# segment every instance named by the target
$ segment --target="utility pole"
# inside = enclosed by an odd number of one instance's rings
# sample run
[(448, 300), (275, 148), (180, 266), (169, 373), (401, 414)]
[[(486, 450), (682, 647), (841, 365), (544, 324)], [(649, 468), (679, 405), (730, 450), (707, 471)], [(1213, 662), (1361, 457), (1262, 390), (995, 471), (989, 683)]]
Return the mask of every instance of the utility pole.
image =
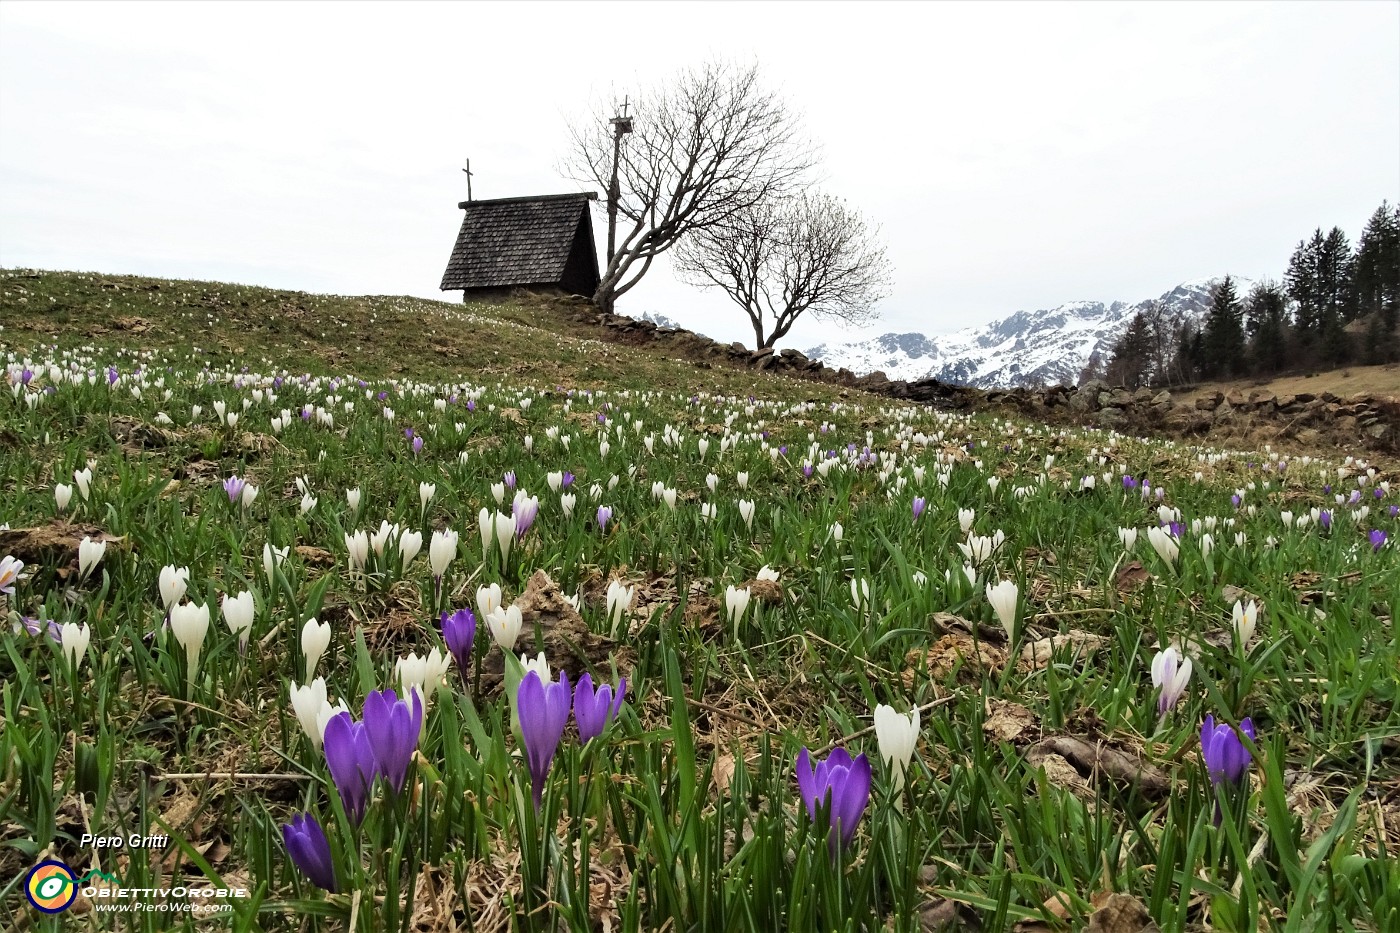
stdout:
[(614, 150), (611, 177), (608, 193), (608, 202), (607, 206), (608, 220), (607, 261), (610, 265), (615, 254), (616, 222), (620, 192), (618, 177), (618, 168), (622, 137), (633, 131), (631, 118), (627, 116), (629, 98), (625, 97), (621, 115), (613, 118), (609, 121), (614, 131)]
[(470, 160), (469, 157), (466, 161), (466, 167), (461, 170), (467, 175), (468, 193), (468, 201), (473, 200), (472, 195), (471, 183), (472, 173), (470, 169)]

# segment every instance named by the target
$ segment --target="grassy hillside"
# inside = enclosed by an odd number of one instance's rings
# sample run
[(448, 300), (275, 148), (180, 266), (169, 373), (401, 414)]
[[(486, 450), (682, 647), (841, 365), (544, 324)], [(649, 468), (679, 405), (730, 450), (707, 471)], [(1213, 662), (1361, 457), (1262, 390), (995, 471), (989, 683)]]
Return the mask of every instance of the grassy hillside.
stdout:
[[(440, 302), (401, 296), (331, 296), (229, 284), (101, 274), (0, 269), (0, 326), (11, 345), (52, 342), (65, 349), (82, 345), (133, 346), (187, 356), (203, 365), (265, 367), (322, 373), (353, 371), (363, 378), (521, 380), (542, 386), (640, 388), (669, 385), (728, 394), (791, 383), (766, 374), (721, 368), (710, 370), (660, 354), (604, 344), (580, 332), (568, 319), (569, 302), (533, 299), (489, 305)], [(830, 388), (812, 387), (802, 390), (820, 398), (833, 397)]]
[(38, 930), (756, 931), (1107, 930), (1400, 929), (1400, 636), (1400, 474), (1361, 456), (1213, 448), (931, 408), (588, 340), (573, 329), (568, 307), (536, 302), (485, 309), (399, 298), (338, 298), (216, 284), (10, 270), (0, 274), (0, 523), (0, 878), (0, 928)]

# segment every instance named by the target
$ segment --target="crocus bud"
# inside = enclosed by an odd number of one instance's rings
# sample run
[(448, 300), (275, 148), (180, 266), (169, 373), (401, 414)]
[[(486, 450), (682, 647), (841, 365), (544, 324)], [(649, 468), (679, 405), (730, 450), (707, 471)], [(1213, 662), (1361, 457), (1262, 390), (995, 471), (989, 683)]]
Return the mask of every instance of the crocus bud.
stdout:
[(185, 649), (187, 662), (187, 684), (192, 688), (197, 674), (202, 645), (210, 623), (210, 614), (207, 604), (182, 603), (172, 607), (170, 613), (171, 630), (178, 643)]
[(730, 624), (734, 627), (737, 633), (738, 627), (744, 616), (751, 599), (751, 590), (747, 587), (739, 588), (728, 586), (725, 593), (727, 611)]
[(61, 512), (65, 511), (69, 506), (73, 492), (73, 485), (59, 483), (54, 486), (54, 496), (57, 510)]
[(303, 687), (292, 682), (289, 686), (290, 700), (296, 717), (304, 732), (318, 751), (322, 745), (324, 724), (318, 721), (319, 715), (327, 704), (327, 688), (324, 678), (319, 677)]
[(399, 538), (399, 548), (402, 568), (406, 571), (408, 566), (421, 550), (422, 546), (422, 533), (405, 530)]
[(456, 555), (459, 537), (457, 532), (451, 529), (444, 529), (433, 533), (429, 547), (429, 559), (433, 576), (438, 579), (442, 578), (449, 564)]
[(240, 650), (246, 649), (254, 619), (255, 607), (252, 592), (244, 591), (231, 599), (226, 593), (222, 599), (221, 608), (222, 614), (231, 632), (239, 637)]
[(352, 534), (348, 533), (344, 535), (349, 565), (349, 569), (352, 574), (363, 571), (367, 562), (370, 548), (370, 542), (367, 533), (362, 529)]
[(327, 623), (319, 623), (316, 618), (312, 617), (305, 622), (301, 631), (301, 648), (306, 660), (306, 668), (305, 681), (310, 682), (320, 659), (327, 649), (331, 639), (331, 626)]
[(85, 624), (66, 622), (61, 629), (61, 643), (62, 651), (72, 670), (76, 673), (85, 657), (89, 647), (91, 636), (90, 628)]
[(990, 585), (986, 586), (986, 596), (1007, 634), (1008, 641), (1014, 643), (1017, 635), (1017, 625), (1016, 610), (1019, 591), (1015, 581), (1003, 580), (994, 586)]
[(907, 715), (896, 712), (892, 706), (881, 704), (876, 707), (874, 714), (874, 725), (882, 758), (890, 769), (892, 778), (892, 792), (897, 793), (903, 788), (905, 771), (911, 761), (917, 743), (920, 726), (920, 713), (917, 707), (911, 710)]

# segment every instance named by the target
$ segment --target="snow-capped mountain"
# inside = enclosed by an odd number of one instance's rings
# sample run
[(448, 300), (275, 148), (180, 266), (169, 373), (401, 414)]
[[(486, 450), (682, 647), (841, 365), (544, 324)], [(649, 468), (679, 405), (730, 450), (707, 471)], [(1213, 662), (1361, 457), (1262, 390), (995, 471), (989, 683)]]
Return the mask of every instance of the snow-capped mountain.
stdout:
[[(1047, 310), (1017, 312), (1000, 320), (933, 337), (917, 333), (890, 333), (848, 344), (826, 344), (806, 350), (806, 355), (833, 368), (844, 367), (860, 375), (879, 370), (892, 379), (916, 380), (931, 377), (950, 383), (985, 388), (1074, 384), (1095, 350), (1106, 362), (1113, 343), (1123, 332), (1134, 315), (1159, 299), (1170, 313), (1201, 319), (1209, 307), (1211, 287), (1223, 277), (1183, 283), (1160, 297), (1131, 303), (1072, 302)], [(1237, 293), (1243, 297), (1251, 282), (1235, 277)]]
[(660, 328), (682, 329), (682, 325), (670, 318), (657, 312), (647, 311), (637, 315), (631, 315), (637, 319), (650, 322)]

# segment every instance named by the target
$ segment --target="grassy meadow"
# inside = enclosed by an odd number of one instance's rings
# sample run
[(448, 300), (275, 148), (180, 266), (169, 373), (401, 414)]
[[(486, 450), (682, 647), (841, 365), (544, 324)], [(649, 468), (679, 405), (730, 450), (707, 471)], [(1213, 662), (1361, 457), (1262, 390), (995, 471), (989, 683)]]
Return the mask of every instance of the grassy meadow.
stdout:
[[(1400, 516), (1400, 472), (1358, 456), (1229, 450), (952, 412), (585, 339), (556, 308), (311, 295), (230, 285), (12, 269), (0, 271), (0, 562), (0, 928), (36, 930), (675, 931), (1175, 930), (1400, 930)], [(30, 868), (47, 860), (69, 867), (74, 898), (48, 915), (25, 898)], [(83, 836), (158, 838), (150, 845), (93, 846)], [(621, 703), (574, 690), (584, 676)], [(123, 896), (130, 888), (197, 893)]]

